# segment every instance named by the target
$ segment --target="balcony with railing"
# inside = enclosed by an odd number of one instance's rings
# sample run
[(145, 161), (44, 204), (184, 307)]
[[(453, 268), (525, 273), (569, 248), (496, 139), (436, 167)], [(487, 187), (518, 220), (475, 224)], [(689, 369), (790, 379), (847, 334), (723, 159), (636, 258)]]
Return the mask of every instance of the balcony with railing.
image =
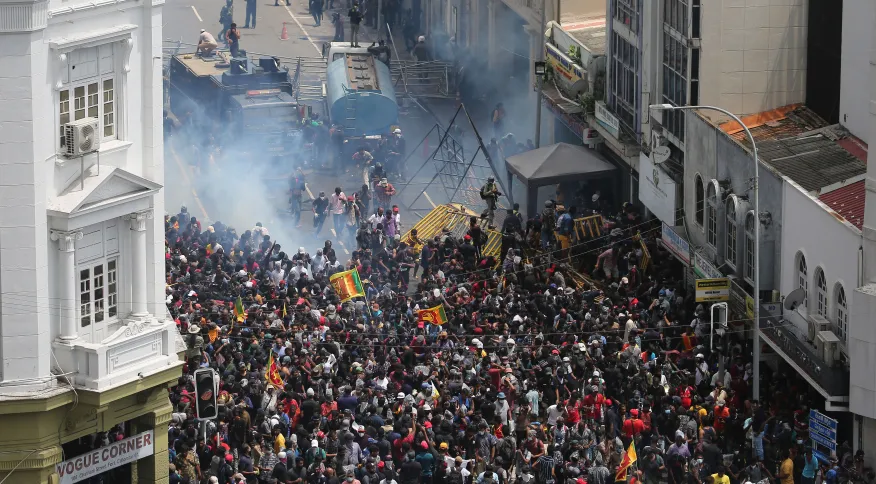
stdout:
[(850, 380), (850, 369), (836, 359), (831, 362), (825, 360), (818, 348), (808, 341), (807, 336), (795, 325), (779, 315), (771, 313), (767, 308), (762, 306), (760, 326), (762, 337), (776, 353), (792, 366), (827, 398), (834, 400), (849, 396)]

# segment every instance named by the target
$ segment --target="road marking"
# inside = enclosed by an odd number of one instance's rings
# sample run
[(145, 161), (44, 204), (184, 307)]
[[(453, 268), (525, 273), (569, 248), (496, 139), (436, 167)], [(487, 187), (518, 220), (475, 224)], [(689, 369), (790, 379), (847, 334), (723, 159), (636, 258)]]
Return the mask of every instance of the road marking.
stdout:
[(428, 202), (432, 205), (433, 209), (436, 208), (437, 208), (437, 206), (428, 194), (428, 193), (424, 191), (423, 194), (426, 198)]
[(191, 7), (191, 8), (195, 15), (201, 23), (203, 21), (197, 10), (193, 4)]
[(343, 252), (344, 250), (345, 255), (349, 255), (351, 253), (347, 250), (349, 249), (343, 248)]
[(305, 188), (311, 200), (314, 200), (315, 198), (310, 189), (307, 183), (305, 183)]
[(332, 232), (333, 237), (336, 237), (337, 239), (337, 234), (335, 230), (335, 229), (331, 228), (333, 229), (330, 229), (331, 234)]
[(319, 56), (322, 56), (322, 51), (315, 43), (311, 36), (303, 26), (299, 20), (292, 12), (289, 8), (289, 6), (284, 6), (289, 15), (297, 25), (314, 48), (317, 52)]
[(179, 169), (186, 184), (190, 187), (196, 203), (201, 210), (204, 216), (203, 219), (205, 222), (209, 220), (209, 216), (194, 188), (188, 175), (187, 168), (183, 165), (178, 156), (176, 152), (173, 148), (169, 148), (173, 158)]

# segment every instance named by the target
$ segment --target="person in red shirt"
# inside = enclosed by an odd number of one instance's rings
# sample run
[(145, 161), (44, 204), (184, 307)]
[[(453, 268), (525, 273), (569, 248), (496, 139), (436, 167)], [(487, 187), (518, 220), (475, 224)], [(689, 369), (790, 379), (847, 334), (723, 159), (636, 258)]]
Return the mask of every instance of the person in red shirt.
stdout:
[(566, 421), (570, 427), (574, 427), (580, 420), (579, 403), (576, 397), (572, 396), (566, 403)]
[(727, 419), (729, 419), (730, 415), (729, 409), (726, 405), (725, 400), (719, 399), (716, 406), (713, 408), (714, 422), (713, 426), (717, 432), (723, 432)]
[(583, 404), (585, 410), (586, 418), (594, 420), (601, 421), (601, 415), (602, 407), (605, 403), (605, 396), (598, 392), (598, 386), (591, 386), (590, 392), (584, 397)]
[(496, 364), (492, 364), (488, 372), (493, 388), (499, 388), (501, 384), (502, 374), (502, 369)]
[(638, 409), (630, 409), (630, 417), (623, 422), (622, 431), (626, 439), (632, 439), (641, 434), (644, 430), (644, 423), (638, 418), (639, 414)]

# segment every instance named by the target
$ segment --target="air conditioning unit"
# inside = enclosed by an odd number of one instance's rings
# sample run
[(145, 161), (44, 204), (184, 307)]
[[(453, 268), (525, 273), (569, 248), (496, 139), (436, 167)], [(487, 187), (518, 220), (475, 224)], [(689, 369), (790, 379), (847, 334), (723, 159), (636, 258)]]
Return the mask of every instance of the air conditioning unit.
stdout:
[(816, 345), (816, 352), (821, 359), (831, 366), (832, 366), (838, 361), (840, 348), (839, 347), (839, 338), (831, 331), (823, 331), (819, 332), (815, 341)]
[(808, 314), (808, 341), (811, 343), (815, 343), (816, 339), (820, 332), (829, 331), (832, 326), (829, 321), (819, 314)]
[(100, 126), (97, 118), (88, 117), (65, 124), (64, 129), (65, 143), (61, 155), (68, 157), (78, 157), (96, 151), (100, 145)]

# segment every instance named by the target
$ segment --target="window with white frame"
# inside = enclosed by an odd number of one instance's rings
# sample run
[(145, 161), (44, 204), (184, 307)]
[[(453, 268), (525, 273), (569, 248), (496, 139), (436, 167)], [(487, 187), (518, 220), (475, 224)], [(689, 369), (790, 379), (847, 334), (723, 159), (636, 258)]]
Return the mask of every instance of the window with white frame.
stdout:
[(836, 318), (835, 325), (837, 337), (842, 340), (844, 344), (848, 344), (848, 328), (849, 312), (845, 292), (843, 286), (838, 283), (837, 285), (835, 298), (836, 302), (835, 307), (835, 314)]
[(95, 261), (85, 265), (81, 265), (79, 269), (80, 295), (80, 317), (81, 327), (85, 328), (94, 323), (108, 322), (117, 319), (118, 313), (118, 259), (114, 257), (109, 259)]
[(726, 214), (727, 226), (725, 252), (725, 262), (729, 265), (735, 268), (736, 264), (738, 227), (736, 219), (736, 210), (733, 198), (729, 198), (726, 203)]
[(85, 329), (93, 324), (113, 322), (119, 315), (119, 264), (118, 221), (115, 219), (81, 229), (84, 237), (76, 242), (76, 260), (79, 285), (79, 312), (80, 326)]
[(808, 308), (808, 274), (807, 265), (805, 257), (802, 253), (798, 252), (797, 268), (798, 288), (802, 288), (804, 291), (804, 296), (801, 307)]
[(68, 58), (67, 72), (63, 76), (64, 86), (58, 93), (58, 104), (59, 148), (64, 148), (66, 142), (64, 134), (64, 124), (91, 116), (98, 119), (102, 140), (117, 139), (117, 90), (114, 45), (110, 43), (94, 47), (77, 49), (67, 54)]
[(717, 196), (714, 185), (715, 184), (709, 183), (707, 191), (707, 202), (706, 227), (707, 243), (713, 247), (717, 247), (717, 216), (718, 207)]
[(828, 317), (828, 302), (826, 278), (823, 270), (820, 267), (816, 269), (815, 278), (817, 297), (817, 305), (816, 309), (818, 314), (826, 318)]
[(704, 223), (705, 199), (705, 189), (702, 178), (698, 173), (695, 177), (695, 201), (696, 205), (695, 210), (695, 223), (701, 227), (703, 227)]
[[(753, 283), (755, 267), (755, 230), (754, 213), (747, 213), (745, 221), (745, 258), (744, 277)], [(805, 260), (804, 263), (804, 272), (805, 270)]]

